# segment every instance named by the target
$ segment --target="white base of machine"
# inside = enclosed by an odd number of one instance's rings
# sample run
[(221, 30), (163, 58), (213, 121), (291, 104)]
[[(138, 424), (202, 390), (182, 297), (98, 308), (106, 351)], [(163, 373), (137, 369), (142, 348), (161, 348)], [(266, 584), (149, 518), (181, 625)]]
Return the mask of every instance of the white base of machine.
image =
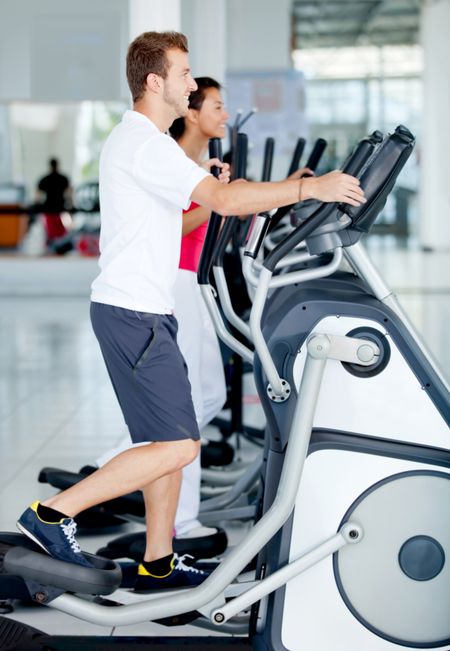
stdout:
[[(415, 495), (405, 494), (405, 515), (398, 513), (398, 501), (386, 499), (386, 529), (381, 526), (383, 510), (379, 508), (374, 515), (377, 527), (361, 522), (352, 513), (352, 522), (363, 525), (364, 535), (361, 542), (344, 548), (339, 554), (357, 554), (359, 546), (372, 544), (372, 550), (366, 558), (371, 559), (376, 572), (377, 554), (386, 554), (382, 539), (391, 542), (391, 532), (400, 541), (415, 535), (430, 535), (438, 537), (446, 556), (446, 566), (434, 579), (423, 581), (412, 580), (403, 573), (400, 566), (392, 561), (393, 573), (376, 577), (377, 591), (363, 573), (352, 578), (356, 587), (355, 594), (365, 594), (363, 609), (367, 609), (367, 603), (373, 597), (371, 625), (382, 634), (377, 634), (364, 625), (347, 606), (338, 588), (333, 567), (333, 557), (328, 558), (289, 581), (286, 587), (281, 633), (282, 644), (288, 651), (326, 651), (387, 651), (402, 648), (430, 648), (448, 651), (449, 646), (426, 646), (430, 639), (425, 629), (438, 633), (440, 640), (450, 639), (450, 508), (442, 509), (442, 490), (450, 492), (450, 481), (446, 481), (447, 469), (437, 466), (343, 450), (326, 449), (311, 454), (306, 461), (294, 514), (290, 552), (290, 562), (337, 532), (345, 514), (358, 497), (375, 484), (399, 473), (433, 471), (431, 480), (439, 484), (439, 503), (427, 494), (426, 510), (418, 504), (417, 522), (408, 520), (407, 513), (414, 513)], [(399, 634), (414, 640), (415, 644), (388, 641), (397, 638)], [(434, 474), (443, 474), (441, 482)], [(421, 520), (420, 507), (425, 515)], [(359, 580), (367, 585), (358, 585)], [(360, 604), (355, 604), (357, 612)]]

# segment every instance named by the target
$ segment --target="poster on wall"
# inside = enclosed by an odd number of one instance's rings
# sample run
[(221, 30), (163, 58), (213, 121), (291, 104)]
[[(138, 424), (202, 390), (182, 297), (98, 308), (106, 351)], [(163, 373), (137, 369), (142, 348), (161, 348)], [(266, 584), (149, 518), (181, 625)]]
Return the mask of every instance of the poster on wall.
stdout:
[(307, 137), (307, 126), (305, 114), (305, 81), (303, 73), (293, 70), (264, 72), (231, 72), (226, 75), (226, 102), (231, 126), (239, 110), (244, 118), (253, 108), (257, 110), (241, 129), (249, 136), (250, 159), (252, 162), (251, 173), (257, 176), (259, 169), (253, 169), (263, 156), (264, 144), (267, 137), (273, 137), (275, 141), (275, 160), (280, 165), (285, 164), (290, 159), (298, 137)]

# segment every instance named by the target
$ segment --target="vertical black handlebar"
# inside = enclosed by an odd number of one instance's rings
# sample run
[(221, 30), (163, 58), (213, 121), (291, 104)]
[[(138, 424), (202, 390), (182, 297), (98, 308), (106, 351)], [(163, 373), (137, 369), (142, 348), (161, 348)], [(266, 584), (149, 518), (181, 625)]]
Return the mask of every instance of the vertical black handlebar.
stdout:
[(288, 170), (287, 177), (294, 173), (299, 167), (301, 157), (303, 153), (306, 143), (305, 138), (300, 137), (297, 141), (296, 146), (294, 150), (291, 162)]
[[(222, 161), (223, 160), (222, 149), (222, 142), (220, 138), (211, 138), (209, 141), (209, 159), (216, 158)], [(216, 178), (219, 176), (220, 170), (217, 166), (212, 166), (211, 172)]]
[[(270, 182), (272, 171), (275, 142), (274, 137), (267, 137), (265, 143), (263, 157), (263, 163), (261, 177), (261, 182)], [(247, 220), (241, 221), (239, 225), (236, 225), (233, 234), (233, 246), (237, 246), (239, 248), (243, 243), (247, 241), (249, 230), (254, 220), (248, 218)]]
[(261, 181), (264, 182), (270, 181), (272, 169), (275, 142), (273, 137), (268, 137), (265, 142), (265, 145), (263, 159), (263, 165), (261, 177)]
[(315, 143), (311, 152), (304, 166), (314, 171), (317, 167), (319, 162), (327, 146), (327, 141), (322, 138), (318, 138)]
[(236, 141), (236, 148), (234, 162), (234, 168), (233, 179), (244, 179), (246, 176), (247, 163), (248, 147), (248, 136), (243, 133), (238, 133)]
[[(323, 153), (327, 146), (327, 141), (321, 138), (318, 138), (315, 143), (306, 163), (305, 166), (314, 171), (316, 168), (321, 158)], [(277, 226), (286, 214), (292, 209), (295, 204), (280, 207), (272, 217), (268, 230), (270, 232)], [(290, 173), (295, 172), (298, 168), (298, 164)], [(309, 174), (305, 174), (304, 177), (309, 176)], [(294, 156), (291, 167), (295, 157), (295, 151)]]
[[(261, 182), (269, 182), (271, 178), (275, 141), (273, 137), (266, 137), (263, 156), (263, 163), (261, 177)], [(253, 220), (248, 218), (246, 221), (242, 221), (233, 233), (233, 245), (241, 246), (242, 243), (247, 242), (249, 230), (252, 226)]]
[[(214, 251), (214, 265), (219, 267), (223, 266), (223, 258), (226, 248), (235, 228), (238, 223), (238, 219), (234, 217), (230, 216), (226, 218)], [(238, 133), (236, 143), (234, 171), (233, 175), (234, 179), (245, 178), (246, 174), (248, 145), (248, 138), (246, 134)]]
[(383, 134), (379, 131), (374, 131), (371, 135), (361, 140), (345, 162), (342, 168), (342, 172), (355, 176), (359, 174), (370, 157), (376, 145), (382, 142), (383, 138)]
[[(222, 218), (219, 214), (212, 212), (209, 222), (205, 240), (203, 246), (197, 276), (199, 285), (209, 285), (209, 276), (215, 244), (220, 229)], [(222, 159), (222, 150), (221, 141), (218, 137), (209, 140), (209, 157)], [(211, 173), (217, 178), (221, 170), (216, 166), (211, 167)]]
[[(285, 238), (269, 253), (264, 261), (263, 266), (273, 272), (279, 261), (312, 233), (336, 211), (337, 203), (322, 203), (312, 215), (304, 221), (291, 233)], [(380, 141), (380, 132), (373, 132), (375, 133), (361, 141), (346, 162), (344, 166), (343, 172), (355, 175), (359, 173), (371, 156), (376, 146)]]

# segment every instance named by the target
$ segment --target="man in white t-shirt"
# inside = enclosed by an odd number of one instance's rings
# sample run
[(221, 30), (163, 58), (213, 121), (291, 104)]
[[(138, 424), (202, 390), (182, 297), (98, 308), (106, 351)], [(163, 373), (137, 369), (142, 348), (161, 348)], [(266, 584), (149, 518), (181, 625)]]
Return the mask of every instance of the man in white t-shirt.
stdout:
[(17, 521), (19, 528), (55, 558), (89, 566), (74, 537), (76, 526), (73, 519), (79, 512), (100, 503), (139, 489), (143, 491), (146, 507), (147, 545), (143, 561), (138, 568), (137, 590), (197, 585), (205, 579), (206, 575), (182, 563), (172, 552), (172, 536), (182, 468), (193, 460), (199, 452), (199, 435), (184, 361), (177, 346), (172, 290), (179, 262), (182, 212), (193, 201), (223, 215), (245, 215), (295, 203), (308, 198), (358, 205), (365, 201), (357, 179), (340, 172), (332, 172), (324, 176), (270, 183), (226, 183), (230, 171), (217, 160), (211, 161), (222, 168), (222, 183), (193, 162), (166, 133), (175, 118), (187, 115), (189, 94), (196, 88), (189, 66), (186, 37), (174, 32), (146, 32), (133, 41), (127, 54), (127, 78), (133, 98), (133, 110), (127, 112), (106, 141), (100, 162), (101, 240), (100, 273), (92, 285), (91, 319), (115, 391), (133, 442), (145, 444), (125, 450), (87, 478), (67, 490), (40, 503), (34, 502)]

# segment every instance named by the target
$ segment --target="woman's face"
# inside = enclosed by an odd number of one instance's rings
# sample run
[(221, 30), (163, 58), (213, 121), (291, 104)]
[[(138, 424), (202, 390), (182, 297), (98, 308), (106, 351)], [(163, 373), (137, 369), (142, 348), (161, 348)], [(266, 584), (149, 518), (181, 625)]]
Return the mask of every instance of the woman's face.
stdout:
[(201, 107), (197, 112), (198, 116), (198, 127), (203, 135), (209, 138), (224, 138), (226, 134), (226, 123), (229, 119), (229, 115), (226, 110), (223, 101), (220, 91), (215, 88), (208, 88), (205, 92), (203, 103)]

